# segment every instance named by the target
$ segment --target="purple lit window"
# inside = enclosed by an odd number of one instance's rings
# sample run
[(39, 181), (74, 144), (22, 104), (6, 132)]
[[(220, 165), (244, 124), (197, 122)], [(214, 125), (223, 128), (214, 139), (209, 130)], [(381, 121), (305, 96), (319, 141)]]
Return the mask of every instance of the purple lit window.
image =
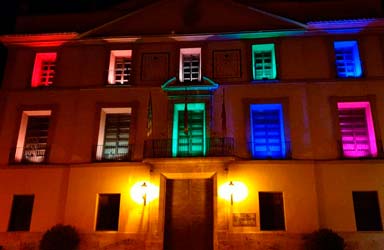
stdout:
[(377, 157), (377, 150), (374, 127), (373, 122), (370, 104), (369, 102), (340, 102), (337, 104), (338, 108), (339, 123), (341, 138), (341, 142), (344, 156), (349, 158), (370, 157)]

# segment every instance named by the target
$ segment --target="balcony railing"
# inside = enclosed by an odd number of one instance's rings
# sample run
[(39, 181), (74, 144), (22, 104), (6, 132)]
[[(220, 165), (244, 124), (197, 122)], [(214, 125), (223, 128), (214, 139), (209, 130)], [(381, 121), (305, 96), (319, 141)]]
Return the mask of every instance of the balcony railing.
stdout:
[(289, 141), (285, 141), (284, 144), (279, 143), (273, 144), (269, 143), (269, 144), (264, 143), (248, 142), (248, 147), (250, 154), (250, 158), (252, 159), (269, 160), (279, 160), (290, 159), (292, 158), (291, 147), (291, 142)]
[[(381, 158), (381, 160), (384, 156), (382, 142), (381, 140), (376, 140), (372, 141), (368, 140), (362, 140), (357, 142), (347, 141), (342, 141), (338, 140), (338, 146), (340, 154), (341, 159), (370, 159)], [(376, 147), (376, 149), (373, 148)]]
[(94, 161), (132, 161), (134, 145), (132, 144), (128, 144), (130, 145), (122, 146), (115, 146), (97, 145), (93, 154), (94, 156)]
[(159, 158), (178, 157), (182, 157), (221, 156), (232, 156), (234, 153), (234, 139), (228, 137), (222, 138), (218, 138), (214, 137), (212, 138), (206, 138), (205, 144), (201, 143), (197, 143), (192, 140), (185, 140), (179, 141), (171, 139), (160, 139), (146, 140), (144, 143), (144, 158)]
[(9, 162), (12, 164), (31, 164), (46, 163), (48, 157), (49, 147), (46, 146), (48, 145), (29, 145), (25, 147), (18, 147), (10, 149)]

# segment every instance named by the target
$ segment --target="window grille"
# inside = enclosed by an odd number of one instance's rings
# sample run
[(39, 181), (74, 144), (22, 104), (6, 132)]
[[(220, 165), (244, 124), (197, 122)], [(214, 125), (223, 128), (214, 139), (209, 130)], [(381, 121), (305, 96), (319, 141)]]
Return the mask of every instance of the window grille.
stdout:
[(42, 162), (45, 160), (47, 148), (48, 134), (49, 125), (50, 117), (48, 116), (29, 116), (28, 119), (27, 131), (26, 132), (24, 148), (23, 160), (29, 162)]
[(117, 83), (123, 85), (128, 84), (130, 80), (131, 74), (131, 58), (125, 57), (116, 57), (115, 60), (115, 83)]
[(183, 75), (184, 81), (197, 81), (199, 80), (200, 64), (200, 55), (198, 54), (186, 54), (184, 55), (183, 56)]
[(369, 102), (338, 102), (338, 109), (339, 127), (340, 131), (342, 148), (344, 157), (349, 157), (353, 158), (362, 157), (373, 157), (377, 156), (377, 150), (375, 134), (371, 110)]
[(178, 134), (178, 155), (183, 156), (190, 156), (203, 155), (204, 136), (203, 138), (204, 122), (204, 112), (201, 110), (192, 110), (188, 112), (188, 130), (186, 134), (184, 121), (186, 120), (184, 118), (185, 111), (179, 111)]
[(55, 76), (56, 67), (56, 63), (57, 53), (55, 52), (51, 52), (47, 53), (36, 53), (34, 66), (33, 70), (31, 86), (34, 87), (47, 86), (52, 85), (54, 76)]
[(258, 158), (285, 158), (286, 152), (283, 120), (282, 113), (282, 109), (281, 104), (252, 104), (251, 107), (251, 146), (253, 157)]
[(335, 41), (334, 44), (336, 69), (338, 77), (344, 78), (353, 77), (361, 77), (362, 73), (361, 64), (358, 48), (357, 41)]
[(52, 84), (55, 73), (55, 69), (56, 65), (55, 61), (42, 61), (41, 78), (41, 85), (47, 86)]
[(103, 158), (113, 160), (121, 160), (125, 159), (128, 154), (129, 148), (130, 125), (131, 119), (131, 114), (121, 114), (106, 114), (103, 151)]
[(267, 80), (276, 79), (276, 62), (275, 57), (274, 44), (258, 44), (252, 46), (253, 50), (253, 76), (254, 80)]

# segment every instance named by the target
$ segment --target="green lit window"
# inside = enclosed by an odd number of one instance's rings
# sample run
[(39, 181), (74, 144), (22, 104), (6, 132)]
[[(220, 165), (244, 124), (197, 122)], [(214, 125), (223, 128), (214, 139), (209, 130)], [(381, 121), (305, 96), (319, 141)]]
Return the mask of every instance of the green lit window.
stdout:
[(252, 46), (252, 50), (253, 56), (252, 55), (253, 75), (253, 79), (256, 80), (269, 80), (276, 79), (277, 74), (276, 69), (275, 51), (275, 47), (274, 44), (257, 44)]
[(200, 156), (205, 155), (206, 151), (205, 110), (205, 103), (187, 103), (187, 116), (185, 113), (185, 103), (180, 104), (175, 104), (174, 109), (173, 134), (172, 149), (172, 153), (173, 157), (180, 156)]

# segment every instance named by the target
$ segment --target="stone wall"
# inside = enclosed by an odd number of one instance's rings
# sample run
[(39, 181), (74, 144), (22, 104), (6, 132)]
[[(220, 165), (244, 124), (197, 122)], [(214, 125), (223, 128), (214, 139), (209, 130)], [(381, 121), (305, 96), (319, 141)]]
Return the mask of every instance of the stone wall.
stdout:
[[(215, 250), (304, 250), (303, 234), (275, 233), (270, 232), (264, 233), (227, 233), (223, 232), (217, 234), (217, 238), (215, 246)], [(79, 250), (162, 250), (162, 243), (160, 239), (156, 238), (148, 239), (146, 235), (139, 235), (120, 233), (90, 233), (90, 234), (80, 234), (81, 240)], [(338, 233), (344, 238), (346, 245), (345, 250), (380, 250), (384, 249), (384, 237), (383, 233), (377, 232), (353, 232), (349, 233)], [(4, 248), (1, 250), (38, 250), (39, 242), (43, 233), (0, 233), (0, 245)]]

